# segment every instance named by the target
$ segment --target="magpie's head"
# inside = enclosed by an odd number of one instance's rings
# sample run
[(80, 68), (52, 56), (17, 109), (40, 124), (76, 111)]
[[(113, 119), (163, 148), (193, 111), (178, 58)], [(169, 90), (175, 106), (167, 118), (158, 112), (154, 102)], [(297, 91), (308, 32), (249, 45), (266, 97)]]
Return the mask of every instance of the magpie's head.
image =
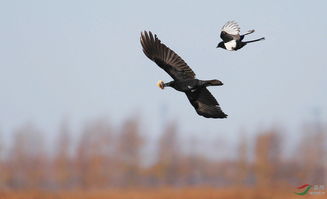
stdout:
[(221, 48), (226, 49), (226, 48), (223, 41), (219, 43), (216, 48)]

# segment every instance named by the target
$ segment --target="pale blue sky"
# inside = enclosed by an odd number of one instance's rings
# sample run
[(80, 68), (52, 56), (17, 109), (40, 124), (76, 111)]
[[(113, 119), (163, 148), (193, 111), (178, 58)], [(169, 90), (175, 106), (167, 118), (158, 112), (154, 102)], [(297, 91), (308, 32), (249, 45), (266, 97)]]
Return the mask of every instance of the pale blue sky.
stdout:
[[(31, 121), (48, 132), (55, 132), (63, 118), (68, 118), (75, 129), (80, 127), (86, 120), (98, 117), (108, 117), (117, 125), (125, 118), (139, 114), (145, 127), (150, 131), (158, 132), (165, 120), (175, 119), (179, 121), (180, 127), (184, 132), (206, 133), (206, 135), (228, 134), (232, 138), (241, 129), (253, 130), (259, 127), (280, 124), (285, 128), (295, 131), (303, 122), (314, 120), (314, 110), (320, 110), (321, 120), (327, 122), (327, 59), (326, 55), (327, 37), (327, 4), (326, 0), (314, 1), (195, 1), (103, 1), (43, 1), (0, 1), (0, 130), (8, 133), (15, 127), (27, 121)], [(217, 78), (226, 84), (221, 87), (211, 87), (210, 90), (220, 103), (223, 110), (229, 115), (228, 119), (220, 120), (208, 119), (198, 116), (184, 94), (171, 89), (161, 90), (154, 85), (159, 79), (170, 81), (170, 77), (146, 57), (142, 52), (139, 38), (141, 30), (150, 30), (158, 35), (162, 42), (179, 54), (192, 68), (200, 79), (208, 79)], [(215, 48), (219, 40), (219, 30), (227, 20), (236, 20), (240, 25), (243, 32), (253, 28), (257, 31), (246, 38), (250, 40), (265, 36), (265, 41), (249, 45), (237, 52), (229, 52)]]

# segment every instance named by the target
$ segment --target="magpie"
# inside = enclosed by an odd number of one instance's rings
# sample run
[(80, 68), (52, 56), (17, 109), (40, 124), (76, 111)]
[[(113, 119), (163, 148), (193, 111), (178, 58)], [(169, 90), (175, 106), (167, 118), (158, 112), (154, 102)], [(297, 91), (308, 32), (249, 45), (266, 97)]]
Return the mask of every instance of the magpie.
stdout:
[(211, 80), (200, 80), (195, 78), (195, 74), (193, 71), (182, 58), (164, 44), (158, 39), (157, 35), (153, 35), (150, 31), (148, 32), (145, 31), (141, 33), (140, 41), (145, 55), (171, 76), (175, 80), (165, 83), (161, 80), (158, 81), (157, 86), (162, 89), (166, 87), (171, 87), (178, 91), (185, 93), (188, 99), (198, 114), (204, 117), (209, 118), (226, 118), (227, 116), (221, 109), (216, 99), (209, 91), (206, 87), (211, 86), (220, 86), (224, 84), (220, 81), (215, 79)]
[(223, 41), (218, 44), (216, 48), (222, 48), (231, 51), (235, 51), (245, 46), (246, 44), (266, 39), (264, 37), (254, 40), (247, 41), (243, 41), (243, 40), (246, 34), (247, 35), (252, 33), (256, 30), (250, 30), (246, 33), (242, 35), (240, 35), (240, 28), (238, 24), (234, 21), (229, 21), (222, 27), (220, 36)]

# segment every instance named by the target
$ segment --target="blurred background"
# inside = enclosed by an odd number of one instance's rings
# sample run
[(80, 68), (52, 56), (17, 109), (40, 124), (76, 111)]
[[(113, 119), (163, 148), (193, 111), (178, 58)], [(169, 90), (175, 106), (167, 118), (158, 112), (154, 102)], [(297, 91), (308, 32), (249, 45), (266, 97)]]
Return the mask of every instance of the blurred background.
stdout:
[[(296, 187), (305, 184), (327, 186), (327, 118), (326, 39), (327, 25), (325, 10), (327, 4), (324, 0), (304, 1), (206, 1), (192, 2), (184, 0), (176, 1), (69, 1), (14, 0), (0, 1), (0, 194), (11, 194), (26, 190), (40, 190), (36, 194), (76, 190), (121, 190), (113, 193), (115, 198), (124, 197), (126, 190), (145, 190), (140, 197), (138, 191), (133, 192), (126, 198), (147, 198), (172, 197), (189, 198), (200, 196), (204, 198), (243, 198), (259, 198), (286, 197), (297, 197), (293, 193)], [(143, 54), (139, 39), (142, 30), (149, 30), (158, 35), (161, 41), (181, 56), (192, 68), (199, 79), (218, 79), (225, 83), (222, 87), (210, 87), (211, 91), (229, 117), (221, 120), (209, 119), (198, 116), (184, 95), (172, 89), (161, 90), (154, 85), (158, 80), (171, 81), (170, 77)], [(245, 38), (249, 40), (266, 37), (265, 41), (250, 44), (235, 53), (216, 48), (221, 28), (228, 20), (235, 20), (240, 24), (242, 33), (254, 28), (256, 32)]]

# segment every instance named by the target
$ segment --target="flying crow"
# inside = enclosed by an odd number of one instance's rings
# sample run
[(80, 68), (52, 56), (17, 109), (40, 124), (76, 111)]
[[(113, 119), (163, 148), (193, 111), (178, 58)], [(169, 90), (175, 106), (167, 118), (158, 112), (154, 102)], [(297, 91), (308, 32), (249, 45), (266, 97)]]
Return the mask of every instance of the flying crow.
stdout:
[(200, 80), (195, 78), (195, 74), (190, 67), (186, 64), (184, 60), (172, 50), (170, 49), (158, 39), (156, 35), (154, 35), (150, 32), (144, 31), (141, 35), (140, 41), (143, 48), (143, 51), (147, 57), (153, 61), (161, 68), (167, 72), (174, 80), (165, 84), (162, 80), (158, 81), (157, 86), (163, 89), (166, 87), (172, 87), (178, 91), (184, 92), (192, 105), (195, 109), (198, 114), (207, 118), (226, 118), (227, 116), (221, 109), (217, 101), (209, 91), (206, 87), (209, 86), (220, 86), (224, 84), (220, 81), (215, 79), (213, 80)]

